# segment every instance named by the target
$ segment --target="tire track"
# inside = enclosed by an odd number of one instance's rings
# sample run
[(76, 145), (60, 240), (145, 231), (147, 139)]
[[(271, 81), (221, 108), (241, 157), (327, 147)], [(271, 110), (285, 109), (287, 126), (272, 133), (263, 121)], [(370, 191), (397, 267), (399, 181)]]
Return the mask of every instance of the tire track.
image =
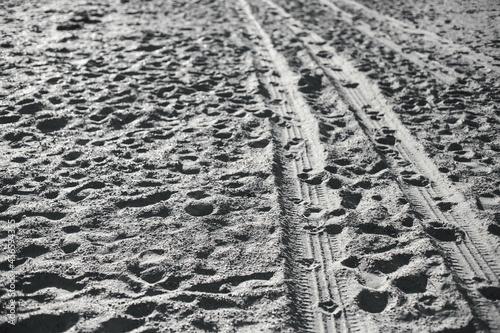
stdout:
[[(477, 227), (481, 225), (470, 204), (451, 182), (442, 177), (432, 161), (425, 153), (420, 143), (415, 140), (384, 99), (378, 89), (372, 85), (318, 35), (304, 29), (300, 23), (289, 16), (284, 11), (269, 0), (263, 1), (279, 13), (287, 27), (302, 43), (316, 64), (321, 67), (334, 86), (339, 89), (367, 135), (377, 147), (380, 154), (394, 173), (399, 175), (398, 184), (407, 197), (411, 205), (427, 220), (436, 221), (436, 225), (423, 225), (428, 232), (444, 250), (447, 259), (452, 269), (463, 285), (471, 302), (477, 306), (480, 318), (487, 322), (492, 330), (500, 330), (500, 312), (496, 304), (482, 296), (478, 289), (484, 286), (499, 287), (500, 272), (494, 248), (487, 244), (493, 244), (493, 239), (485, 240), (485, 233), (481, 233)], [(451, 207), (444, 209), (437, 204), (442, 202), (449, 203)], [(446, 238), (447, 233), (455, 234), (451, 240)], [(326, 53), (332, 56), (324, 58), (317, 55)], [(369, 117), (370, 113), (378, 116)], [(388, 142), (390, 137), (395, 142)]]
[(329, 210), (331, 202), (340, 199), (330, 198), (324, 184), (318, 188), (299, 180), (299, 175), (304, 172), (324, 170), (325, 158), (317, 133), (317, 124), (312, 115), (306, 102), (296, 89), (296, 80), (282, 57), (273, 47), (269, 37), (264, 31), (252, 13), (249, 4), (244, 0), (239, 0), (240, 5), (249, 21), (248, 32), (260, 39), (256, 56), (261, 62), (263, 68), (276, 68), (276, 75), (259, 77), (269, 91), (270, 100), (282, 101), (276, 108), (282, 118), (291, 120), (285, 125), (274, 124), (273, 129), (276, 146), (276, 160), (282, 170), (281, 179), (282, 206), (285, 232), (289, 241), (285, 248), (285, 254), (288, 260), (288, 278), (292, 279), (291, 284), (299, 283), (299, 286), (291, 286), (292, 298), (296, 303), (299, 329), (309, 332), (345, 332), (350, 331), (369, 332), (365, 323), (360, 320), (353, 309), (349, 307), (345, 301), (347, 294), (347, 284), (337, 281), (332, 265), (337, 260), (334, 256), (342, 252), (338, 236), (328, 237), (324, 234), (325, 212)]

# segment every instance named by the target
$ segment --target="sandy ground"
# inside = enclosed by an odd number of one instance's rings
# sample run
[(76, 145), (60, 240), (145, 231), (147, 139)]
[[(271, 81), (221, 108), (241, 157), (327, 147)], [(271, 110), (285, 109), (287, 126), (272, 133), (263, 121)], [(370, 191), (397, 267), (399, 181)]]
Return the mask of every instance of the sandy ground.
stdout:
[(0, 214), (1, 332), (448, 332), (500, 332), (500, 50), (500, 5), (497, 1), (279, 0), (110, 0), (106, 1), (68, 0), (12, 1), (0, 2)]

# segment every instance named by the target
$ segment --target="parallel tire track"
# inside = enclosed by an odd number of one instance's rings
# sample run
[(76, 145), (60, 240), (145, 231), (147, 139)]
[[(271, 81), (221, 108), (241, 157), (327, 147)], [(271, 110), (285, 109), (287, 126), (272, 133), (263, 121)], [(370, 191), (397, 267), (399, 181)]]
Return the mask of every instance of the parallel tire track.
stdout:
[[(438, 243), (444, 250), (444, 254), (452, 269), (466, 290), (471, 302), (477, 306), (480, 318), (486, 322), (493, 331), (500, 331), (500, 312), (496, 304), (482, 296), (478, 290), (478, 282), (499, 288), (500, 270), (495, 251), (492, 246), (493, 242), (485, 241), (485, 233), (481, 233), (476, 226), (483, 225), (474, 213), (470, 204), (461, 193), (450, 181), (441, 176), (433, 162), (425, 153), (420, 143), (415, 140), (406, 127), (401, 122), (376, 87), (371, 84), (318, 35), (303, 28), (301, 23), (292, 18), (270, 0), (264, 0), (265, 3), (279, 13), (287, 27), (302, 43), (316, 64), (321, 67), (332, 83), (339, 89), (367, 135), (378, 148), (381, 155), (395, 174), (403, 174), (398, 180), (399, 185), (413, 207), (428, 220), (435, 221), (444, 227), (450, 226), (459, 236), (453, 241), (439, 239), (440, 227), (424, 226), (437, 237)], [(423, 183), (408, 185), (415, 180), (404, 178), (408, 169), (414, 175), (421, 177)], [(380, 143), (384, 137), (384, 133), (391, 133), (397, 143), (390, 144)], [(452, 204), (452, 208), (447, 211), (439, 208), (436, 198)], [(356, 81), (356, 86), (347, 86), (343, 83)], [(332, 55), (326, 58), (317, 56), (322, 53)], [(378, 117), (369, 117), (370, 113), (376, 113)], [(387, 152), (396, 156), (391, 158)]]
[[(280, 117), (292, 119), (284, 126), (274, 125), (276, 160), (281, 167), (281, 188), (283, 216), (283, 225), (288, 243), (285, 248), (285, 254), (287, 258), (288, 278), (292, 279), (290, 288), (294, 294), (290, 296), (296, 303), (299, 330), (310, 332), (345, 332), (349, 331), (368, 332), (366, 325), (369, 320), (361, 321), (355, 309), (346, 304), (347, 285), (335, 277), (332, 265), (341, 251), (338, 235), (328, 236), (323, 233), (324, 215), (332, 201), (324, 185), (315, 187), (300, 181), (298, 175), (304, 171), (323, 170), (325, 161), (317, 132), (317, 124), (304, 99), (297, 90), (294, 77), (283, 58), (273, 47), (269, 37), (264, 31), (252, 13), (249, 4), (244, 0), (238, 1), (249, 21), (248, 28), (250, 34), (258, 36), (258, 56), (264, 68), (275, 68), (278, 75), (262, 76), (261, 79), (269, 91), (271, 100), (281, 100), (278, 110)], [(292, 146), (283, 150), (292, 141)]]

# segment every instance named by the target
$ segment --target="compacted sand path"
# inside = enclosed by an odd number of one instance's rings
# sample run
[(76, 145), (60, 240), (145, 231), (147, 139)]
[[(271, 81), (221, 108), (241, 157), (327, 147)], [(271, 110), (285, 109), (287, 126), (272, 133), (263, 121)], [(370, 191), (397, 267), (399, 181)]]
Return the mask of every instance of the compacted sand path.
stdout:
[(0, 241), (4, 250), (0, 255), (0, 332), (500, 332), (500, 55), (499, 51), (500, 5), (493, 1), (406, 2), (382, 0), (202, 0), (8, 1), (0, 4), (0, 152)]

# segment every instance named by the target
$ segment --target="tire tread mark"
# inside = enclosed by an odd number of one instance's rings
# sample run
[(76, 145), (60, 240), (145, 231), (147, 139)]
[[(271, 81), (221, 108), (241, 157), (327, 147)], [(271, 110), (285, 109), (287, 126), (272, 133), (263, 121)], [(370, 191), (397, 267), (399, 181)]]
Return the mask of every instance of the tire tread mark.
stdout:
[[(303, 227), (309, 225), (317, 227), (321, 225), (320, 217), (304, 215), (305, 209), (311, 205), (326, 208), (327, 192), (323, 190), (321, 195), (311, 186), (300, 181), (297, 175), (305, 169), (323, 170), (325, 162), (324, 152), (317, 133), (317, 124), (304, 99), (299, 93), (291, 71), (272, 45), (269, 37), (253, 15), (249, 4), (244, 0), (239, 0), (240, 6), (250, 22), (248, 28), (252, 34), (259, 36), (259, 56), (271, 62), (269, 66), (275, 69), (279, 74), (279, 79), (272, 76), (262, 78), (273, 99), (285, 101), (277, 107), (281, 117), (289, 116), (293, 118), (291, 127), (283, 130), (273, 125), (277, 145), (284, 146), (289, 140), (298, 139), (305, 142), (304, 146), (298, 153), (298, 158), (290, 162), (276, 147), (283, 169), (283, 185), (281, 190), (285, 207), (284, 218), (293, 221), (284, 226), (289, 229), (289, 233), (295, 235), (296, 241), (288, 246), (295, 248), (285, 250), (289, 253), (288, 266), (300, 266), (298, 262), (300, 258), (312, 258), (318, 267), (308, 270), (294, 268), (289, 277), (299, 283), (295, 297), (297, 304), (300, 327), (309, 332), (347, 332), (354, 331), (369, 332), (352, 309), (345, 308), (347, 292), (347, 286), (338, 282), (330, 270), (332, 266), (333, 254), (341, 251), (338, 241), (327, 241), (318, 233), (311, 232), (307, 233)], [(338, 321), (332, 314), (321, 311), (318, 306), (321, 301), (333, 299), (344, 308), (341, 316)], [(303, 201), (298, 207), (288, 204), (293, 197)]]
[[(495, 303), (486, 300), (480, 296), (476, 289), (476, 284), (471, 276), (498, 285), (500, 277), (500, 269), (497, 263), (494, 249), (484, 243), (483, 236), (474, 226), (481, 225), (470, 204), (451, 182), (439, 175), (437, 167), (425, 153), (423, 148), (403, 125), (376, 87), (370, 84), (349, 62), (338, 55), (336, 51), (325, 43), (323, 39), (314, 33), (303, 28), (301, 23), (287, 15), (285, 11), (270, 0), (262, 0), (281, 14), (287, 27), (302, 43), (315, 63), (323, 70), (332, 83), (343, 95), (351, 110), (369, 138), (376, 146), (375, 133), (384, 127), (395, 131), (394, 135), (400, 142), (393, 148), (401, 158), (416, 171), (430, 180), (430, 185), (417, 190), (405, 184), (402, 179), (398, 179), (398, 185), (408, 198), (412, 206), (421, 214), (435, 220), (441, 221), (459, 228), (466, 236), (460, 243), (446, 244), (440, 246), (446, 248), (447, 261), (456, 263), (450, 266), (457, 276), (465, 285), (469, 296), (479, 309), (479, 313), (492, 329), (500, 331), (500, 311)], [(459, 210), (446, 213), (442, 213), (432, 199), (436, 195), (455, 203)], [(370, 104), (376, 109), (383, 111), (384, 117), (379, 121), (374, 121), (365, 115), (363, 108)], [(343, 88), (339, 83), (349, 78), (347, 73), (359, 81), (359, 87), (354, 89)], [(317, 54), (321, 51), (326, 51), (333, 55), (330, 59), (319, 58)], [(393, 172), (397, 172), (398, 165), (384, 158)], [(342, 71), (332, 71), (329, 67), (342, 68)]]

